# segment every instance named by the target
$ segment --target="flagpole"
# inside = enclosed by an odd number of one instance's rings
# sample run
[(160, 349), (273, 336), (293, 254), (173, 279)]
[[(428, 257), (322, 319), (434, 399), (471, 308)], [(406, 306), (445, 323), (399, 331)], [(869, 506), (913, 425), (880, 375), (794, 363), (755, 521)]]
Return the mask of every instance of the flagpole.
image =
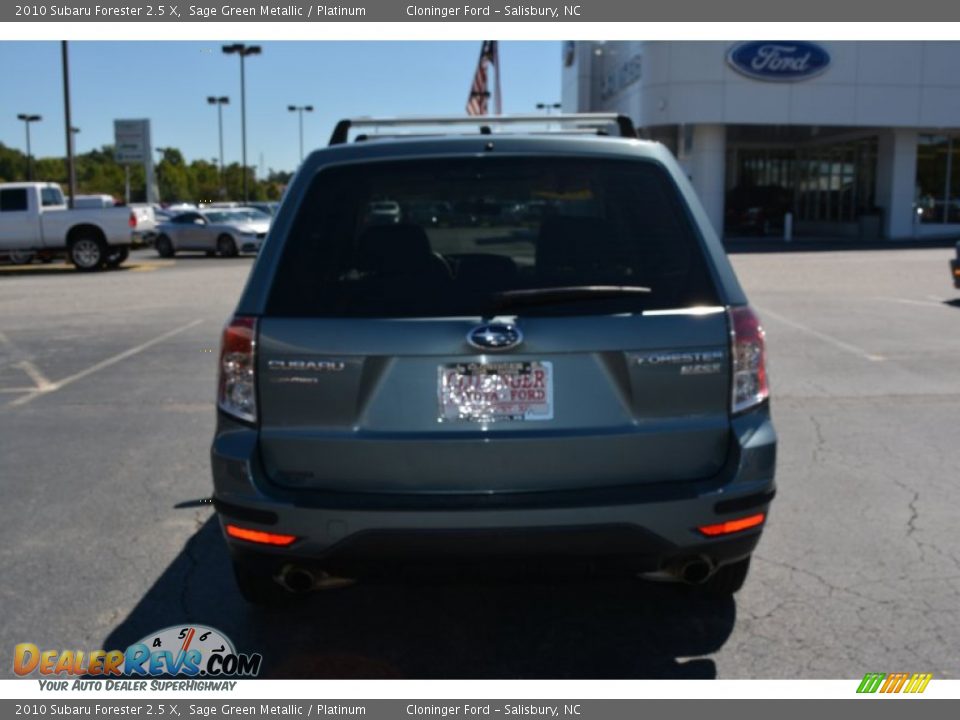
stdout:
[[(471, 104), (476, 97), (477, 90), (475, 88), (475, 84), (479, 73), (483, 63), (484, 53), (484, 47), (485, 43), (482, 42), (478, 60), (477, 69), (474, 76), (474, 80), (471, 86), (471, 90), (468, 96), (467, 109), (468, 114), (484, 114), (479, 112), (475, 113), (471, 113)], [(483, 106), (478, 101), (478, 105)]]

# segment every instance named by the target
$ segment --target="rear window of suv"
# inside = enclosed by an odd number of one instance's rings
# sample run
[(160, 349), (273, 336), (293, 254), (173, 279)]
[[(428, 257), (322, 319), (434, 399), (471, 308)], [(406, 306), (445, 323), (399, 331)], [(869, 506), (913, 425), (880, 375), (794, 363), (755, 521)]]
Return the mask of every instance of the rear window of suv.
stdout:
[(526, 315), (582, 315), (624, 313), (717, 304), (717, 295), (686, 204), (666, 170), (656, 162), (562, 158), (484, 156), (475, 158), (377, 162), (330, 167), (316, 174), (287, 238), (266, 308), (269, 315), (301, 317), (448, 317), (496, 314), (504, 292), (603, 285), (649, 288), (649, 293), (590, 297), (563, 295), (507, 313)]

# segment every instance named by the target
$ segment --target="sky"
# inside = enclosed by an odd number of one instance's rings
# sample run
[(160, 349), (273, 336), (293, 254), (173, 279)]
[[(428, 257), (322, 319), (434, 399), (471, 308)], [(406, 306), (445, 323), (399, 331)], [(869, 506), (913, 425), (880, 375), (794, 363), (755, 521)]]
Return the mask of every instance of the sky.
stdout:
[[(265, 170), (294, 170), (299, 160), (298, 114), (287, 111), (288, 105), (313, 105), (314, 113), (304, 115), (304, 151), (325, 145), (336, 121), (344, 117), (440, 114), (462, 115), (482, 42), (287, 41), (259, 43), (263, 54), (246, 58), (247, 162)], [(180, 147), (188, 161), (218, 157), (217, 107), (207, 104), (207, 96), (229, 96), (230, 104), (224, 107), (224, 162), (241, 161), (240, 72), (238, 56), (221, 53), (222, 42), (134, 42), (70, 41), (69, 54), (73, 126), (80, 128), (76, 148), (79, 153), (113, 143), (113, 119), (150, 118), (153, 147)], [(16, 119), (18, 113), (41, 114), (44, 120), (31, 124), (31, 144), (34, 157), (65, 155), (64, 113), (60, 42), (0, 42), (0, 143), (25, 151), (24, 123)], [(516, 42), (500, 42), (503, 112), (534, 112), (536, 104), (560, 102), (561, 42)]]

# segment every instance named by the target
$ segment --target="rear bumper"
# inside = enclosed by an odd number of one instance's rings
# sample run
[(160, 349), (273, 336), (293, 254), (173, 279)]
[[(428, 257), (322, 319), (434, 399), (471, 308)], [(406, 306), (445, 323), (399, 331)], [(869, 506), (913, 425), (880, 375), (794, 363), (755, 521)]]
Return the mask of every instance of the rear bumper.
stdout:
[(492, 561), (544, 569), (575, 564), (637, 572), (655, 571), (693, 557), (707, 557), (717, 566), (749, 556), (759, 539), (762, 527), (717, 539), (706, 538), (695, 528), (768, 510), (773, 497), (776, 438), (766, 407), (734, 419), (728, 465), (717, 476), (700, 480), (554, 492), (435, 495), (430, 496), (347, 493), (300, 493), (278, 488), (266, 481), (257, 461), (256, 431), (222, 418), (212, 450), (214, 501), (221, 522), (261, 531), (295, 535), (298, 539), (288, 547), (278, 548), (227, 538), (231, 551), (240, 558), (279, 565), (294, 564), (342, 574), (379, 573), (401, 564), (460, 565)]
[[(592, 525), (543, 528), (452, 529), (383, 531), (373, 530), (356, 533), (317, 554), (292, 548), (289, 552), (269, 552), (238, 542), (230, 543), (230, 551), (235, 560), (258, 567), (266, 574), (277, 578), (289, 566), (340, 577), (386, 578), (435, 577), (545, 576), (616, 575), (660, 572), (669, 568), (678, 568), (693, 560), (705, 560), (717, 567), (750, 556), (760, 538), (760, 531), (754, 531), (719, 541), (704, 542), (678, 547), (635, 525)], [(229, 517), (221, 515), (221, 521), (230, 521)]]
[(156, 236), (156, 232), (152, 230), (146, 231), (140, 231), (136, 230), (131, 232), (130, 245), (133, 248), (138, 248), (152, 246), (153, 243)]

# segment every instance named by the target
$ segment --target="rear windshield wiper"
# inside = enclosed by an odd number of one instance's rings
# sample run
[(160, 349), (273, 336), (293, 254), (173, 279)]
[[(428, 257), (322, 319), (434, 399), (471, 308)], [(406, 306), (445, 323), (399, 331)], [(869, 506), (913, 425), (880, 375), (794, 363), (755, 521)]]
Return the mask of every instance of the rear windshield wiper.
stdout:
[(493, 294), (492, 299), (495, 311), (534, 305), (545, 305), (579, 300), (604, 299), (647, 295), (652, 292), (651, 288), (639, 286), (599, 285), (585, 285), (583, 286), (566, 286), (511, 290)]

